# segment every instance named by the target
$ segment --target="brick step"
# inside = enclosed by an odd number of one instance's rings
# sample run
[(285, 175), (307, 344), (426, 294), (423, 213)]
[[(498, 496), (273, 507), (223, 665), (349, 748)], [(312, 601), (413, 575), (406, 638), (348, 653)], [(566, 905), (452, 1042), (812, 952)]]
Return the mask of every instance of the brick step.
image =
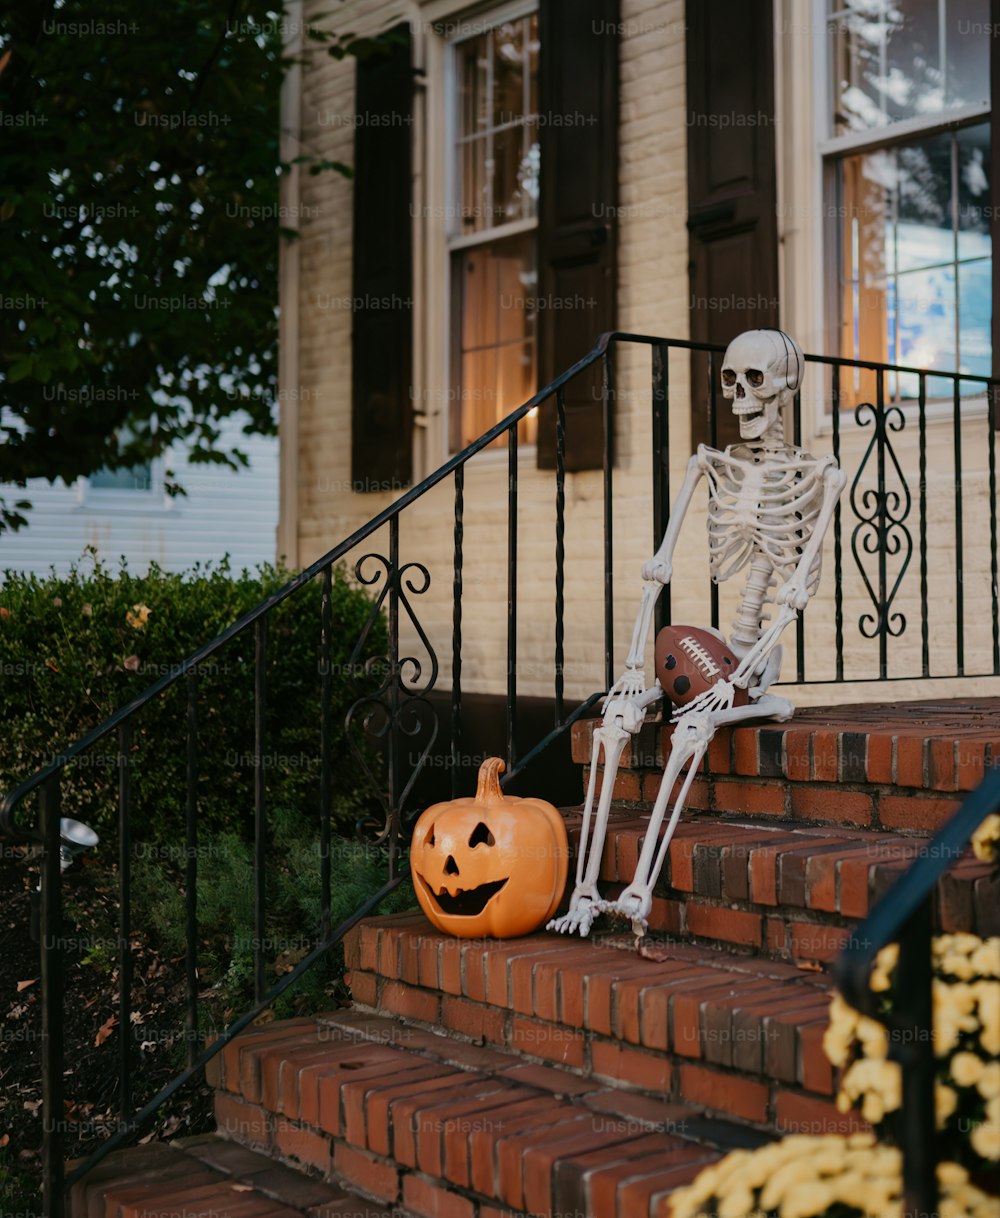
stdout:
[(520, 1054), (523, 1058), (559, 1067), (575, 1079), (679, 1103), (763, 1130), (846, 1130), (857, 1126), (834, 1109), (834, 1076), (820, 1044), (828, 1021), (829, 981), (824, 972), (802, 971), (792, 965), (684, 944), (645, 944), (639, 956), (631, 936), (571, 940), (545, 932), (515, 940), (463, 940), (440, 934), (419, 914), (366, 919), (344, 942), (354, 1003)]
[(114, 1152), (71, 1190), (69, 1218), (190, 1218), (396, 1218), (400, 1211), (393, 1212), (337, 1185), (305, 1175), (233, 1141), (211, 1134), (163, 1143), (153, 1143)]
[[(719, 814), (752, 815), (813, 824), (850, 825), (885, 831), (928, 832), (938, 829), (957, 809), (962, 795), (979, 785), (987, 769), (1000, 763), (1000, 698), (802, 708), (788, 724), (768, 723), (719, 730), (692, 786), (688, 807)], [(614, 799), (648, 807), (656, 797), (670, 745), (671, 725), (647, 723), (626, 748), (615, 784)], [(573, 759), (582, 765), (585, 791), (596, 718), (575, 723), (572, 738)]]
[(244, 1145), (327, 1178), (333, 1174), (370, 1198), (422, 1218), (517, 1218), (521, 1216), (600, 1215), (604, 1218), (665, 1218), (668, 1194), (732, 1148), (759, 1146), (769, 1136), (719, 1119), (707, 1120), (690, 1106), (635, 1093), (435, 1031), (403, 1023), (397, 1018), (354, 1010), (256, 1027), (226, 1047), (211, 1069), (220, 1131)]
[[(792, 962), (830, 963), (855, 925), (928, 844), (926, 838), (851, 828), (825, 828), (690, 814), (679, 822), (655, 890), (650, 930), (684, 940), (725, 946)], [(943, 932), (972, 931), (983, 936), (1000, 934), (1000, 877), (994, 868), (966, 851), (940, 880), (935, 901), (936, 926)], [(601, 866), (601, 891), (613, 897), (633, 878), (649, 815), (620, 805), (613, 808)], [(574, 856), (579, 840), (581, 816), (577, 810), (565, 813)]]

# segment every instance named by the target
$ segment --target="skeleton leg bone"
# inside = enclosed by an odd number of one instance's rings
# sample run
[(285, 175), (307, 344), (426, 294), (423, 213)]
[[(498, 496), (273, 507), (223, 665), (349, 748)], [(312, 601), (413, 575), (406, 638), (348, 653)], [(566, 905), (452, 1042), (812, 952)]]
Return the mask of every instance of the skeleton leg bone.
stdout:
[[(574, 890), (567, 913), (550, 921), (547, 929), (563, 933), (577, 933), (586, 936), (600, 911), (601, 901), (597, 886), (617, 772), (625, 745), (639, 729), (644, 721), (646, 708), (662, 696), (662, 691), (656, 686), (635, 698), (609, 706), (601, 725), (594, 730), (588, 789), (584, 808)], [(594, 806), (597, 772), (603, 748), (604, 773), (600, 798), (595, 817)]]

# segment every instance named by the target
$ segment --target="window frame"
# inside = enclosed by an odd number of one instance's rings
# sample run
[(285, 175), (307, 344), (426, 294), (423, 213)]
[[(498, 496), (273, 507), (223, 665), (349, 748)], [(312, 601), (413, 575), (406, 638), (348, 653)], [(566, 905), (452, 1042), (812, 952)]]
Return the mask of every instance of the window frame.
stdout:
[[(527, 232), (539, 233), (541, 222), (540, 205), (533, 218), (513, 221), (465, 234), (460, 233), (461, 181), (457, 152), (458, 128), (458, 46), (505, 22), (540, 13), (542, 0), (506, 0), (476, 12), (475, 20), (461, 23), (452, 35), (444, 38), (444, 182), (445, 218), (442, 247), (442, 274), (444, 309), (444, 365), (446, 384), (441, 434), (444, 461), (456, 454), (451, 445), (453, 410), (462, 408), (461, 392), (459, 316), (456, 308), (454, 278), (455, 254), (465, 249)], [(506, 446), (484, 449), (476, 460), (498, 463), (507, 462)], [(537, 445), (519, 440), (519, 452), (535, 454)], [(536, 247), (536, 271), (539, 259)]]
[(75, 486), (77, 499), (76, 510), (103, 513), (126, 511), (131, 514), (160, 515), (174, 510), (174, 499), (164, 491), (165, 463), (162, 457), (150, 458), (150, 485), (148, 489), (129, 487), (94, 487), (89, 477), (78, 477)]
[[(823, 255), (819, 263), (822, 274), (822, 331), (826, 336), (826, 348), (833, 354), (840, 355), (841, 223), (839, 213), (841, 202), (838, 177), (840, 163), (848, 157), (898, 146), (925, 136), (947, 134), (986, 122), (992, 124), (992, 102), (947, 106), (931, 115), (918, 116), (839, 135), (832, 135), (833, 33), (834, 20), (828, 11), (830, 0), (812, 0), (813, 26), (823, 34), (813, 40), (814, 54), (815, 156), (818, 167), (820, 222), (818, 226)], [(928, 422), (954, 419), (954, 398), (927, 397), (924, 412)], [(989, 409), (986, 389), (961, 398), (962, 419), (984, 417)], [(817, 423), (820, 434), (832, 431), (831, 412), (824, 393)], [(920, 408), (916, 400), (903, 398), (892, 402), (908, 418), (916, 418)], [(841, 422), (853, 421), (853, 408), (841, 409)], [(990, 249), (994, 260), (1000, 252)]]

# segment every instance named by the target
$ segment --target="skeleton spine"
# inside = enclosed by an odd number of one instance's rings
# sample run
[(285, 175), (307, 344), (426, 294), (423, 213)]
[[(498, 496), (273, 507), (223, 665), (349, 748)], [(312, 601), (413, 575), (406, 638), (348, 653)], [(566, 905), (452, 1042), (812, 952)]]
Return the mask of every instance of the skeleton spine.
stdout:
[(765, 606), (771, 602), (767, 595), (769, 589), (775, 578), (773, 568), (769, 559), (760, 555), (752, 563), (741, 600), (738, 614), (734, 622), (730, 643), (733, 650), (738, 656), (746, 653), (759, 639), (761, 631), (761, 622)]

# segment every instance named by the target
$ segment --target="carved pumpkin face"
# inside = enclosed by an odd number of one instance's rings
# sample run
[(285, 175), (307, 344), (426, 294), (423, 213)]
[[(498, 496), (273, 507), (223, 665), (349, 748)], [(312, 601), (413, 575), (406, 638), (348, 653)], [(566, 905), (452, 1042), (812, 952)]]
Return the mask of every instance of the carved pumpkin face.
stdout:
[(488, 758), (480, 768), (477, 797), (460, 799), (427, 808), (416, 824), (410, 849), (410, 864), (416, 895), (423, 911), (437, 929), (462, 937), (515, 937), (531, 933), (555, 913), (565, 889), (568, 867), (568, 841), (563, 818), (552, 805), (539, 799), (504, 797), (497, 778), (505, 763), (497, 758)]

